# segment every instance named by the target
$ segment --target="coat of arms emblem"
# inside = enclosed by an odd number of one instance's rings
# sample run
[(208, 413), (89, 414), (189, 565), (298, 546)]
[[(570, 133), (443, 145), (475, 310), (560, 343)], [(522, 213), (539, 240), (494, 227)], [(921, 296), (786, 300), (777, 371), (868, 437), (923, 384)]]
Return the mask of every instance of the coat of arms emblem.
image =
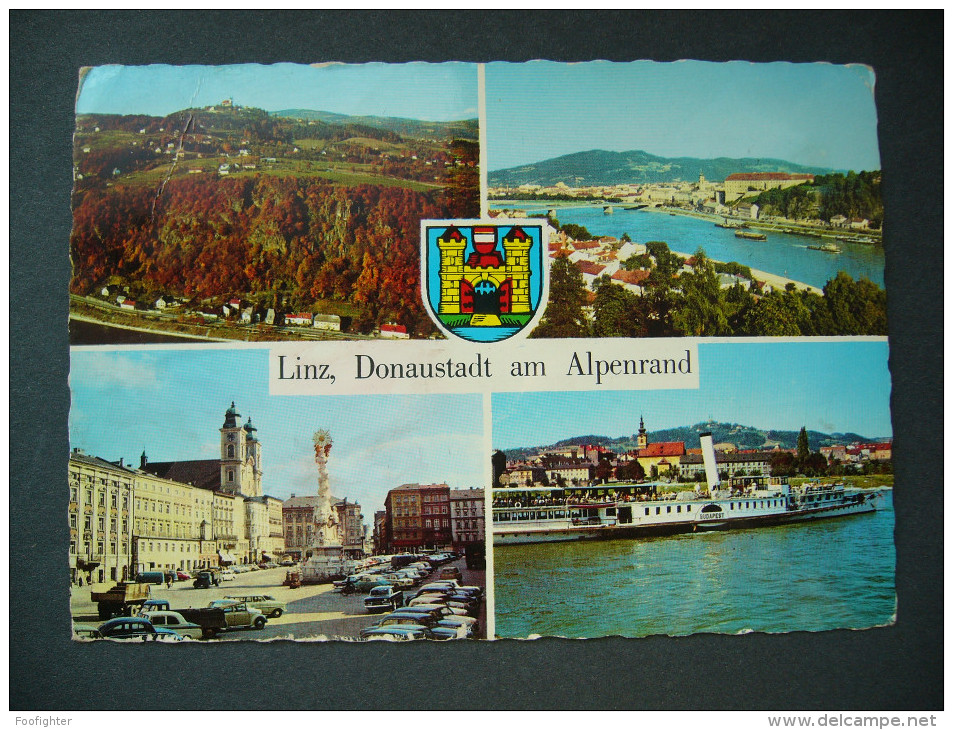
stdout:
[(548, 227), (546, 219), (518, 219), (511, 221), (423, 221), (421, 254), (423, 299), (433, 320), (444, 333), (475, 342), (494, 342), (529, 332), (542, 313), (548, 282), (544, 249), (548, 243)]

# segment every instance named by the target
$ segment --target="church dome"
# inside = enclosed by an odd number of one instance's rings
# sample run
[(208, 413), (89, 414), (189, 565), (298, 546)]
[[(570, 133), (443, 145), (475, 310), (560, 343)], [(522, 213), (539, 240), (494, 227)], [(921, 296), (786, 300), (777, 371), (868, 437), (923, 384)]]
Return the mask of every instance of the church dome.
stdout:
[(247, 422), (244, 427), (244, 429), (247, 435), (247, 439), (250, 441), (258, 440), (256, 436), (257, 428), (252, 425), (251, 417), (249, 415)]

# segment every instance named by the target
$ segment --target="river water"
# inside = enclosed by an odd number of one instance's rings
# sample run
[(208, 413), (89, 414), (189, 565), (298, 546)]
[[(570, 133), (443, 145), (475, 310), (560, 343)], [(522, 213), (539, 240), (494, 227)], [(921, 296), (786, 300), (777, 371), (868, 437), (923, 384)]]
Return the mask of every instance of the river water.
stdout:
[(886, 507), (875, 513), (785, 526), (640, 539), (506, 546), (494, 549), (496, 634), (501, 637), (526, 637), (532, 634), (579, 638), (618, 635), (632, 637), (665, 634), (813, 631), (843, 628), (866, 628), (891, 622), (896, 607), (893, 496), (888, 495)]
[(106, 324), (89, 322), (84, 320), (69, 319), (69, 336), (71, 345), (102, 345), (135, 344), (180, 343), (192, 343), (209, 342), (206, 340), (184, 336), (174, 335), (112, 327)]
[[(555, 207), (556, 216), (561, 223), (573, 223), (585, 226), (593, 236), (609, 235), (619, 238), (626, 232), (635, 242), (665, 241), (671, 250), (691, 255), (701, 246), (712, 259), (723, 261), (736, 261), (753, 268), (821, 288), (842, 269), (856, 279), (866, 277), (879, 286), (884, 287), (884, 252), (881, 246), (836, 241), (842, 253), (836, 254), (808, 249), (807, 245), (818, 245), (832, 240), (767, 231), (767, 241), (754, 241), (737, 238), (732, 230), (715, 227), (714, 221), (649, 209), (635, 211), (618, 209), (611, 215), (604, 214), (601, 207)], [(545, 216), (547, 208), (528, 208), (527, 215)], [(519, 207), (519, 203), (507, 203)]]

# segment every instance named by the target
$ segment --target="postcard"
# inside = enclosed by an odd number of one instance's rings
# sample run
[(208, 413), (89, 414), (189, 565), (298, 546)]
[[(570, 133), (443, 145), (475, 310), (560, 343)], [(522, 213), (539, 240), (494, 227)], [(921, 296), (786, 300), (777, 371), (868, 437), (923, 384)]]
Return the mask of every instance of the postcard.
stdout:
[(70, 302), (69, 576), (73, 638), (190, 643), (240, 640), (385, 641), (670, 635), (868, 628), (892, 623), (895, 610), (890, 416), (880, 165), (871, 68), (822, 64), (540, 62), (96, 67), (80, 71), (74, 138)]

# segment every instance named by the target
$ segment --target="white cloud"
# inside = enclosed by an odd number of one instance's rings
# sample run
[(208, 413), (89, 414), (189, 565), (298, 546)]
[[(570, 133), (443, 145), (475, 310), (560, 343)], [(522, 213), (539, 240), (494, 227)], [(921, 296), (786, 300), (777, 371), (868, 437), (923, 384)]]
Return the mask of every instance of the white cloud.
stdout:
[(70, 385), (74, 388), (82, 388), (100, 391), (109, 391), (117, 389), (134, 391), (157, 390), (161, 387), (159, 374), (154, 364), (154, 359), (147, 353), (126, 353), (85, 351), (71, 356)]

